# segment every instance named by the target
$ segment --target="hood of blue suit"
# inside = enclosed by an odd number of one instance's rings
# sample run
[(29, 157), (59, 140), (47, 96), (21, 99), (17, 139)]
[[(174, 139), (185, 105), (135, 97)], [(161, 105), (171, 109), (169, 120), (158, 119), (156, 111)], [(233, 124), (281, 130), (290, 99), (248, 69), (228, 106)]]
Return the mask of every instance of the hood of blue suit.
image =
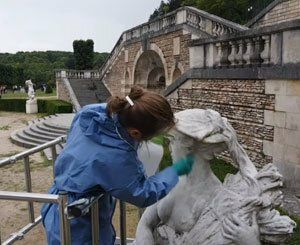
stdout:
[(79, 125), (81, 129), (85, 136), (89, 138), (95, 142), (100, 143), (107, 146), (115, 147), (126, 150), (136, 150), (138, 146), (138, 142), (131, 137), (123, 126), (119, 123), (118, 115), (114, 115), (110, 116), (107, 111), (107, 103), (101, 104), (95, 104), (89, 105), (83, 108), (77, 115), (74, 121), (79, 121)]

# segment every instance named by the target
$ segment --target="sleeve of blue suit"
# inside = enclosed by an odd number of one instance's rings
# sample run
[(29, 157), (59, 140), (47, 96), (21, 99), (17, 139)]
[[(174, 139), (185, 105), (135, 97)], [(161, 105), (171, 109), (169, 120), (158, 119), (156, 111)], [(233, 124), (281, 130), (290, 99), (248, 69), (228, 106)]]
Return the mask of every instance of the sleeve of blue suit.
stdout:
[[(132, 155), (127, 157), (123, 158), (123, 164), (118, 164), (110, 163), (109, 172), (104, 169), (108, 168), (107, 163), (103, 164), (98, 162), (95, 162), (92, 169), (95, 180), (106, 192), (119, 199), (130, 203), (140, 207), (148, 207), (167, 195), (170, 191), (178, 182), (178, 176), (175, 170), (171, 167), (168, 168), (150, 177), (145, 176), (142, 164), (138, 160), (134, 163)], [(98, 178), (96, 173), (99, 173)], [(121, 169), (120, 166), (124, 166)]]

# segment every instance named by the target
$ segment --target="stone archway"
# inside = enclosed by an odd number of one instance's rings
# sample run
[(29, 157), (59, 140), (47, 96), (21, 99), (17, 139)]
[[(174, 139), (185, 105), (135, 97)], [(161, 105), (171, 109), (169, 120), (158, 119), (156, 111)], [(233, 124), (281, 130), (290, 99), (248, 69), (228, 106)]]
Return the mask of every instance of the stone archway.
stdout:
[(136, 63), (133, 80), (134, 78), (134, 84), (136, 84), (148, 89), (152, 91), (160, 92), (161, 91), (165, 88), (166, 84), (166, 72), (162, 61), (160, 57), (155, 51), (151, 50), (147, 50), (141, 54)]
[(167, 65), (162, 51), (155, 43), (151, 43), (149, 50), (143, 52), (142, 48), (139, 50), (135, 58), (132, 74), (132, 83), (142, 86), (147, 89), (153, 91), (160, 92), (165, 89), (168, 79), (169, 81)]

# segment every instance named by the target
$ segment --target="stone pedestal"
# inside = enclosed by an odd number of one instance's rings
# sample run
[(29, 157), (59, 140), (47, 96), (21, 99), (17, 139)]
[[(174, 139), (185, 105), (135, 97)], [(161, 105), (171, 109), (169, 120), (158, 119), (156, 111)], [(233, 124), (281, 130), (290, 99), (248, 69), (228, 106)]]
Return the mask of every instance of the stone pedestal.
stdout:
[(26, 103), (26, 113), (29, 114), (33, 114), (38, 113), (38, 109), (37, 100), (35, 99), (31, 100), (27, 100)]

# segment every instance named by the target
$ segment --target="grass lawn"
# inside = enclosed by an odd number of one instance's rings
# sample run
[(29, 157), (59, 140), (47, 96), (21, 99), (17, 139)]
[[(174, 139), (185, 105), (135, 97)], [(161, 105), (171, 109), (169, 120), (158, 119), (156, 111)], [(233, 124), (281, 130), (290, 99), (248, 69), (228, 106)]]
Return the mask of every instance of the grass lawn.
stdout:
[[(14, 93), (10, 91), (7, 93), (2, 95), (2, 98), (5, 99), (22, 98), (26, 98), (28, 97), (27, 93), (20, 93), (18, 92)], [(36, 91), (36, 97), (38, 98), (42, 98), (47, 99), (45, 98), (49, 97), (49, 99), (56, 99), (56, 96), (57, 94), (55, 89), (53, 89), (53, 92), (48, 94), (45, 93), (40, 90)]]
[[(229, 173), (233, 174), (237, 173), (238, 170), (230, 164), (226, 163), (224, 160), (220, 159), (214, 159), (211, 163), (211, 167), (215, 175), (223, 182), (225, 178), (225, 176)], [(155, 143), (162, 145), (164, 149), (164, 154), (160, 164), (160, 170), (172, 165), (172, 161), (168, 144), (168, 139), (167, 139), (163, 136), (158, 136), (151, 140)], [(297, 228), (294, 233), (294, 234), (290, 240), (285, 243), (287, 245), (299, 245), (300, 243), (300, 217), (293, 216), (289, 216), (297, 223)], [(280, 213), (284, 215), (288, 215), (285, 211), (281, 210), (279, 210)]]

